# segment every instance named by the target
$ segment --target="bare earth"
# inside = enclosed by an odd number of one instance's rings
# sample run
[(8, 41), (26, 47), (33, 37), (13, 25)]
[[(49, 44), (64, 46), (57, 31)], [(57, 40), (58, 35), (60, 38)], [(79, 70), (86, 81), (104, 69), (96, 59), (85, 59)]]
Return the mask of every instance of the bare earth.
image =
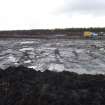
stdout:
[(11, 65), (16, 65), (14, 66), (22, 65), (26, 66), (30, 68), (34, 68), (34, 69), (43, 71), (47, 69), (57, 71), (59, 72), (64, 70), (71, 71), (81, 74), (85, 73), (88, 74), (104, 74), (105, 72), (105, 41), (103, 40), (79, 40), (61, 39), (48, 39), (50, 40), (44, 39), (4, 39), (6, 40), (2, 39), (0, 41), (0, 66), (3, 70)]

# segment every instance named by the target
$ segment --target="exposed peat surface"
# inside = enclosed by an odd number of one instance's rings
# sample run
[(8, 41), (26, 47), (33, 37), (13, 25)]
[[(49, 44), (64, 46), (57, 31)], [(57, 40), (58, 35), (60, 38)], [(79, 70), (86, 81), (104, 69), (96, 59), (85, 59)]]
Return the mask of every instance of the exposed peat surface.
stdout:
[(0, 40), (0, 74), (0, 105), (105, 105), (105, 44), (104, 40), (84, 40), (52, 39), (48, 39), (50, 40), (44, 39), (5, 39)]
[(0, 105), (105, 105), (105, 75), (99, 74), (98, 75), (78, 74), (71, 72), (67, 71), (57, 72), (46, 70), (44, 72), (38, 71), (33, 70), (35, 69), (31, 69), (21, 66), (17, 67), (10, 67), (4, 70), (0, 69)]

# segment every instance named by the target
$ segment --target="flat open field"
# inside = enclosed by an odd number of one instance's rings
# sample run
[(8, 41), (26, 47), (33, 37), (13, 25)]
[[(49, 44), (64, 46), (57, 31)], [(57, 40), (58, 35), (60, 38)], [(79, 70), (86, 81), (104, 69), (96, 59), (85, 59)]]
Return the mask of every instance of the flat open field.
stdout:
[(72, 71), (80, 74), (84, 73), (89, 74), (96, 74), (100, 73), (104, 74), (105, 72), (105, 41), (103, 40), (81, 40), (75, 39), (77, 40), (63, 39), (52, 39), (46, 40), (48, 39), (0, 39), (0, 68), (4, 69), (10, 66), (11, 65), (16, 65), (14, 66), (22, 65), (26, 66), (30, 68), (34, 68), (34, 69), (43, 71), (47, 69), (57, 71), (64, 71), (62, 70)]

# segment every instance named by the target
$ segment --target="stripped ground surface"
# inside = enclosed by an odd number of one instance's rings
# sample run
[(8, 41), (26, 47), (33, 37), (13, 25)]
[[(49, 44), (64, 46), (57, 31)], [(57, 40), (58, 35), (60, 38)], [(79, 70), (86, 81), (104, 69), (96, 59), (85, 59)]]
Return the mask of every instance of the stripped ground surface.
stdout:
[(19, 39), (1, 39), (0, 42), (0, 68), (4, 69), (10, 66), (11, 65), (16, 65), (14, 66), (23, 65), (29, 67), (29, 68), (33, 68), (37, 70), (41, 70), (42, 71), (47, 69), (57, 71), (62, 71), (64, 70), (76, 72), (80, 74), (84, 73), (91, 74), (95, 74), (100, 73), (104, 74), (105, 72), (105, 41), (103, 40), (79, 40), (61, 39)]
[(17, 67), (10, 67), (4, 70), (0, 69), (0, 105), (105, 105), (105, 75), (89, 75), (84, 74), (80, 75), (76, 73), (72, 73), (67, 71), (59, 72), (50, 71), (46, 70), (44, 72), (38, 71), (21, 66)]

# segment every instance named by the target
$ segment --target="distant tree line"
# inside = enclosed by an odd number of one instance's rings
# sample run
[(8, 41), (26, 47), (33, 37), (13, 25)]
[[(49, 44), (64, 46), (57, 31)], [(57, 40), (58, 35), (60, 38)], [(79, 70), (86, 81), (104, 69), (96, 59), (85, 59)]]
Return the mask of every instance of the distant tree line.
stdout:
[(30, 36), (33, 37), (36, 35), (43, 35), (41, 36), (46, 35), (61, 34), (68, 34), (66, 35), (71, 34), (72, 35), (74, 33), (79, 33), (77, 35), (82, 35), (80, 33), (83, 33), (85, 31), (100, 32), (105, 32), (105, 27), (103, 28), (71, 28), (57, 29), (37, 29), (33, 30), (35, 29), (31, 30), (19, 30), (5, 31), (0, 31), (0, 37), (11, 37), (9, 36), (16, 37), (27, 37), (25, 36), (30, 37)]

